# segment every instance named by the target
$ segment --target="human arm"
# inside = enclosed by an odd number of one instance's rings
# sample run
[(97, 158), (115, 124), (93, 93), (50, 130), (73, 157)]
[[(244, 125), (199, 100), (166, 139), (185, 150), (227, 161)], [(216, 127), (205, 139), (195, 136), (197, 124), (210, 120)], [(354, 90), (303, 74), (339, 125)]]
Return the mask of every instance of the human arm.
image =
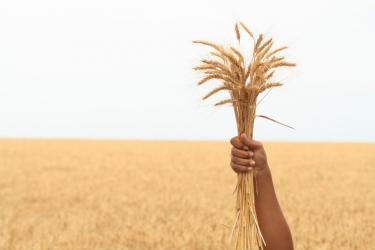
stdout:
[(257, 191), (255, 195), (255, 207), (259, 225), (266, 244), (265, 250), (293, 250), (293, 243), (291, 233), (278, 201), (274, 187), (271, 172), (268, 163), (266, 153), (263, 146), (260, 142), (250, 139), (244, 135), (233, 137), (231, 140), (231, 144), (233, 145), (231, 159), (231, 167), (236, 173), (254, 170), (256, 178), (255, 183), (255, 188)]

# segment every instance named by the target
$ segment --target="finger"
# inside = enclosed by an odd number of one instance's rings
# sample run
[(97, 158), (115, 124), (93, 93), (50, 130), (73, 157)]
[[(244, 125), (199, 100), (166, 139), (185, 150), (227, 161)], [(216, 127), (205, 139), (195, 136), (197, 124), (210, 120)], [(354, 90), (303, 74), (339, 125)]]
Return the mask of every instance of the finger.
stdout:
[(231, 166), (234, 171), (238, 173), (239, 172), (247, 172), (252, 170), (254, 168), (248, 167), (247, 167), (233, 163), (234, 162), (231, 162)]
[(230, 141), (232, 145), (236, 148), (241, 149), (243, 148), (243, 145), (241, 141), (239, 136), (235, 136), (237, 137), (233, 137)]
[(245, 159), (236, 157), (232, 157), (232, 162), (238, 165), (241, 165), (247, 167), (251, 166), (252, 168), (255, 164), (255, 161), (251, 159)]
[(250, 158), (254, 156), (254, 153), (251, 151), (242, 150), (234, 147), (232, 147), (231, 154), (232, 152), (232, 156), (233, 156), (246, 159)]
[(249, 147), (251, 149), (258, 149), (263, 147), (262, 143), (258, 141), (253, 140), (249, 138), (244, 134), (242, 134), (240, 139), (241, 143), (242, 144)]

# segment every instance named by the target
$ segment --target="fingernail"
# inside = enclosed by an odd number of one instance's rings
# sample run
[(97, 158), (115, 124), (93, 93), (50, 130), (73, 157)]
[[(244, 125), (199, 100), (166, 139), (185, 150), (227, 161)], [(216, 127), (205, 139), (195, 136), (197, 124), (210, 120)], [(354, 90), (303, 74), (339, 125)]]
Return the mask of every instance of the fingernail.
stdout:
[(250, 163), (250, 165), (254, 165), (255, 163), (255, 161), (251, 160)]
[(254, 169), (252, 167), (248, 167), (247, 170), (248, 171), (252, 171)]
[(251, 157), (255, 154), (251, 151), (248, 152), (250, 157)]

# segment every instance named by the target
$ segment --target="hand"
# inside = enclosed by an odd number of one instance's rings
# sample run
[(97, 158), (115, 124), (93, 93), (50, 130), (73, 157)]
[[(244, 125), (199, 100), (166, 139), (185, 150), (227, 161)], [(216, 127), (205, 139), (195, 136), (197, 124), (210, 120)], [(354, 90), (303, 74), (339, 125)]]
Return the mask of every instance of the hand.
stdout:
[(233, 170), (238, 173), (243, 172), (247, 172), (255, 169), (257, 175), (258, 174), (268, 172), (269, 170), (266, 153), (263, 146), (261, 142), (250, 139), (244, 134), (241, 134), (241, 136), (237, 136), (232, 138), (230, 142), (233, 145), (231, 153), (231, 162), (230, 164)]

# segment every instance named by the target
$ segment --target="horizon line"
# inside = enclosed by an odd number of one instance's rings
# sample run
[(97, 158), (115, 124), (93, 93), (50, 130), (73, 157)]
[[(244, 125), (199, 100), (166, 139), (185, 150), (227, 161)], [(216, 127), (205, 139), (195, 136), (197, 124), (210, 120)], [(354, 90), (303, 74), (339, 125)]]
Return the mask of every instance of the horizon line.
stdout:
[[(146, 142), (153, 141), (172, 141), (201, 142), (229, 142), (230, 138), (226, 139), (192, 138), (151, 138), (129, 137), (74, 137), (62, 136), (64, 137), (58, 136), (0, 136), (0, 141), (5, 140), (50, 140), (73, 141), (134, 141), (142, 141)], [(255, 139), (257, 140), (266, 142), (277, 143), (344, 143), (351, 143), (374, 144), (375, 141), (368, 140), (324, 140), (320, 139), (314, 140), (294, 140), (286, 140), (274, 139), (276, 140), (268, 139)]]

